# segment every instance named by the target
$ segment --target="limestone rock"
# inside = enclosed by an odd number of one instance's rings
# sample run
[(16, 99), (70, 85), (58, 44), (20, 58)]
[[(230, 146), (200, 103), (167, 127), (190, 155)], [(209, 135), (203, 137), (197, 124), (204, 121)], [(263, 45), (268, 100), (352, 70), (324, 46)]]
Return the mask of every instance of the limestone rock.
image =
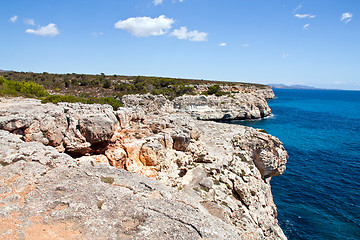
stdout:
[(285, 169), (287, 154), (279, 140), (269, 135), (254, 129), (242, 126), (192, 120), (184, 115), (171, 115), (162, 117), (176, 126), (185, 124), (190, 129), (196, 127), (201, 134), (198, 140), (193, 139), (184, 151), (186, 157), (190, 155), (189, 162), (181, 165), (176, 155), (166, 155), (166, 160), (169, 169), (164, 168), (159, 173), (159, 180), (167, 184), (181, 189), (187, 194), (197, 199), (215, 216), (238, 227), (244, 233), (250, 235), (255, 239), (286, 239), (276, 220), (276, 207), (272, 199), (270, 181), (271, 177), (282, 173)]
[(160, 113), (169, 112), (169, 113), (174, 111), (172, 102), (168, 100), (163, 96), (161, 95), (157, 95), (145, 94), (143, 95), (137, 94), (135, 95), (125, 95), (121, 98), (123, 102), (126, 107), (138, 107), (142, 108), (147, 112), (155, 113), (160, 114)]
[(141, 108), (119, 108), (115, 113), (115, 114), (119, 121), (122, 128), (124, 128), (130, 125), (132, 121), (133, 122), (140, 122), (144, 120), (145, 116), (145, 111)]
[[(243, 126), (196, 120), (187, 112), (182, 110), (198, 96), (181, 101), (181, 108), (169, 114), (170, 105), (166, 102), (162, 109), (160, 105), (165, 101), (148, 96), (145, 103), (151, 105), (151, 101), (155, 101), (164, 112), (152, 112), (148, 109), (122, 108), (115, 112), (109, 106), (74, 104), (41, 104), (37, 101), (20, 99), (9, 100), (3, 99), (0, 105), (0, 127), (8, 131), (0, 131), (0, 167), (0, 177), (13, 171), (22, 176), (25, 168), (29, 168), (28, 174), (37, 178), (28, 186), (26, 201), (17, 195), (9, 195), (9, 201), (16, 198), (16, 204), (3, 206), (0, 201), (0, 217), (4, 216), (3, 221), (12, 222), (8, 227), (11, 231), (3, 234), (15, 233), (24, 236), (30, 227), (29, 233), (36, 234), (32, 226), (49, 229), (58, 228), (75, 236), (90, 239), (104, 238), (109, 239), (124, 238), (195, 239), (200, 237), (211, 239), (286, 239), (276, 220), (276, 207), (272, 199), (270, 178), (284, 173), (287, 153), (278, 139), (254, 129)], [(28, 217), (21, 229), (15, 227), (26, 216), (34, 216), (42, 219), (32, 225)], [(249, 110), (257, 101), (255, 96), (245, 113), (250, 115), (255, 114)], [(0, 193), (12, 191), (7, 184), (0, 187)], [(126, 172), (122, 169), (159, 180), (154, 181), (136, 174)], [(59, 153), (52, 146), (58, 150), (73, 154), (74, 159), (68, 155)], [(212, 96), (202, 98), (208, 105)], [(139, 96), (128, 97), (135, 101)], [(253, 110), (261, 115), (259, 108)], [(166, 225), (161, 225), (161, 221), (167, 221)], [(4, 184), (5, 180), (0, 180), (0, 184)], [(238, 94), (255, 94), (250, 92)], [(234, 234), (229, 236), (228, 230)], [(214, 105), (220, 98), (213, 101)]]
[(83, 154), (94, 151), (108, 143), (114, 133), (116, 125), (118, 121), (111, 107), (112, 106), (96, 105), (98, 104), (90, 105), (74, 103), (42, 104), (38, 100), (30, 99), (13, 98), (12, 100), (2, 99), (0, 107), (0, 129), (6, 130), (12, 132), (22, 135), (25, 141), (35, 141), (55, 147), (59, 150), (76, 153)]
[(274, 97), (271, 89), (256, 89), (258, 90), (248, 93), (232, 93), (231, 97), (227, 96), (218, 97), (213, 95), (208, 96), (202, 95), (185, 95), (178, 97), (171, 101), (167, 100), (163, 95), (155, 96), (147, 94), (145, 95), (127, 95), (122, 98), (122, 100), (127, 107), (141, 107), (148, 113), (159, 114), (179, 112), (190, 114), (192, 117), (203, 120), (223, 120), (246, 119), (255, 119), (264, 117), (270, 115), (271, 110), (267, 104), (266, 99)]
[[(7, 165), (1, 167), (0, 176), (0, 237), (6, 239), (34, 239), (40, 236), (45, 239), (152, 239), (249, 239), (234, 227), (209, 214), (207, 210), (195, 201), (173, 189), (135, 173), (126, 172), (107, 165), (83, 166), (77, 166), (75, 160), (65, 154), (55, 154), (56, 150), (51, 147), (45, 147), (39, 143), (26, 143), (10, 133), (0, 131), (2, 144), (6, 144), (6, 148), (0, 148), (0, 154), (7, 157), (6, 161)], [(23, 152), (12, 155), (10, 150), (20, 148)], [(35, 147), (42, 155), (34, 155), (30, 147)], [(1, 157), (1, 163), (5, 162)], [(56, 163), (50, 165), (46, 163)]]

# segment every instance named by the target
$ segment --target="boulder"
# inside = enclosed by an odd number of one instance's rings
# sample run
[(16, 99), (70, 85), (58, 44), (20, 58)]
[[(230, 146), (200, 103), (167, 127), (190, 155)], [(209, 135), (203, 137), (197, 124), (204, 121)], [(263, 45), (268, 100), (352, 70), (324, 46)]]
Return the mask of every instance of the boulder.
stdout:
[(111, 106), (95, 104), (90, 105), (75, 103), (41, 104), (40, 100), (16, 98), (14, 99), (1, 99), (0, 110), (0, 129), (6, 130), (12, 132), (22, 135), (25, 141), (36, 141), (47, 145), (56, 147), (60, 151), (64, 151), (75, 154), (83, 154), (95, 151), (100, 147), (107, 145), (114, 133), (116, 125), (118, 125), (118, 121), (113, 111)]

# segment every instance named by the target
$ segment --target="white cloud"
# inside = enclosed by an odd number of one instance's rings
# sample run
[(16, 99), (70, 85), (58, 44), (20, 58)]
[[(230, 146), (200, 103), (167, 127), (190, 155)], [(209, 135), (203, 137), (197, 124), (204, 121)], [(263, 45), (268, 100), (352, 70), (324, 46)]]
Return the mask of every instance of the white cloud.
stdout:
[(101, 36), (105, 33), (101, 32), (93, 32), (91, 35), (95, 37)]
[(25, 24), (30, 25), (35, 25), (35, 23), (34, 19), (25, 19), (24, 22)]
[(178, 39), (182, 39), (192, 41), (207, 41), (207, 37), (208, 33), (202, 32), (198, 32), (197, 30), (191, 31), (187, 31), (189, 30), (185, 27), (181, 27), (180, 29), (176, 29), (169, 35), (177, 37)]
[(310, 25), (311, 24), (305, 24), (303, 27), (304, 30), (308, 30)]
[(224, 47), (228, 44), (224, 42), (225, 43), (220, 43), (219, 46)]
[(341, 17), (340, 21), (345, 21), (345, 23), (347, 23), (351, 21), (353, 16), (352, 14), (347, 12), (348, 13), (343, 13)]
[(316, 17), (316, 15), (306, 14), (295, 14), (294, 16), (298, 18), (307, 18), (311, 19)]
[[(153, 0), (153, 4), (156, 6), (163, 3), (163, 0)], [(178, 0), (179, 2), (183, 2), (183, 0)], [(174, 0), (172, 0), (172, 2), (177, 2)]]
[(290, 56), (290, 54), (284, 52), (283, 54), (282, 52), (282, 58), (284, 58), (284, 59)]
[(56, 25), (57, 24), (51, 23), (46, 26), (41, 27), (41, 26), (36, 30), (32, 29), (28, 29), (24, 32), (41, 36), (46, 36), (53, 37), (59, 34), (59, 31)]
[(10, 21), (13, 23), (17, 21), (18, 20), (18, 16), (16, 15), (14, 15), (14, 16), (10, 18)]
[(164, 1), (162, 0), (154, 0), (153, 3), (155, 6), (160, 4)]
[(244, 44), (242, 44), (242, 47), (249, 47), (251, 45), (247, 43)]
[(299, 4), (293, 11), (294, 14), (296, 11), (301, 9), (302, 8), (302, 4)]
[(174, 20), (163, 15), (162, 15), (157, 18), (143, 17), (141, 17), (129, 18), (125, 20), (116, 22), (114, 26), (120, 29), (125, 30), (138, 37), (156, 36), (163, 35), (171, 28), (173, 23), (174, 23)]

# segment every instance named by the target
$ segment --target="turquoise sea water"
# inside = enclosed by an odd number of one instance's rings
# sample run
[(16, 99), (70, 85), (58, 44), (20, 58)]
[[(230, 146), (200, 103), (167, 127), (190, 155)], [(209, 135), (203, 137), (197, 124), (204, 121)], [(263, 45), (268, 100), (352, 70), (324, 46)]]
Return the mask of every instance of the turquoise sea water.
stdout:
[(316, 90), (302, 90), (274, 89), (276, 99), (269, 101), (273, 116), (261, 121), (238, 121), (233, 123), (264, 129), (281, 140), (289, 154), (286, 173), (279, 177), (273, 177), (271, 182), (274, 200), (278, 208), (278, 217), (280, 225), (289, 239), (360, 239), (360, 91)]

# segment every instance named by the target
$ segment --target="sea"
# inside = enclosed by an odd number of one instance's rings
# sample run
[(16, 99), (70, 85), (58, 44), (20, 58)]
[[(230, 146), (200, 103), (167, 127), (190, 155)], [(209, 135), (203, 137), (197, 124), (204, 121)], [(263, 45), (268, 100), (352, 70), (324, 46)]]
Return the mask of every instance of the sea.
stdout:
[(323, 90), (283, 89), (274, 89), (276, 98), (268, 102), (272, 110), (272, 116), (262, 120), (252, 121), (234, 121), (233, 124), (239, 124), (264, 129), (281, 140), (289, 154), (287, 169), (283, 175), (272, 178), (271, 183), (274, 200), (277, 207), (279, 224), (289, 239), (342, 239), (351, 240), (360, 239), (360, 91)]

